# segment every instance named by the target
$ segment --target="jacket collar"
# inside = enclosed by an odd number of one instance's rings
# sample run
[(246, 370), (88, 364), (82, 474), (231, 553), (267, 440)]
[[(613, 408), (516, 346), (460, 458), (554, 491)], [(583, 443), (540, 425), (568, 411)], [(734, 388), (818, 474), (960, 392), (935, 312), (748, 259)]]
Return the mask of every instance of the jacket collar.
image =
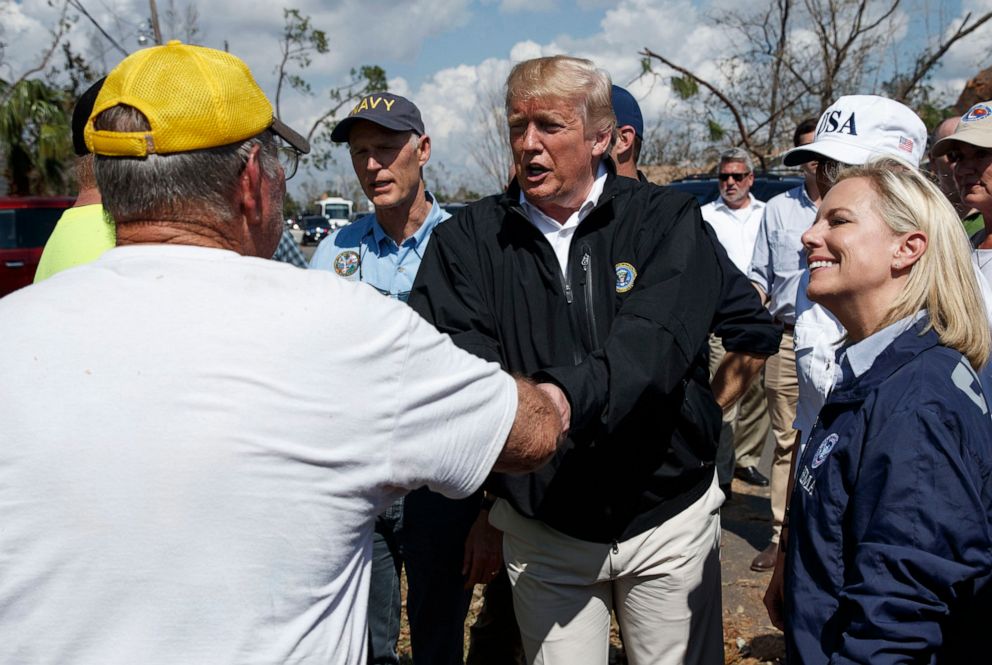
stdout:
[(924, 316), (913, 324), (878, 355), (871, 367), (859, 378), (841, 383), (835, 387), (826, 403), (847, 403), (864, 401), (867, 395), (874, 390), (900, 368), (922, 353), (940, 344), (938, 335), (932, 328), (921, 334), (930, 321), (929, 316)]

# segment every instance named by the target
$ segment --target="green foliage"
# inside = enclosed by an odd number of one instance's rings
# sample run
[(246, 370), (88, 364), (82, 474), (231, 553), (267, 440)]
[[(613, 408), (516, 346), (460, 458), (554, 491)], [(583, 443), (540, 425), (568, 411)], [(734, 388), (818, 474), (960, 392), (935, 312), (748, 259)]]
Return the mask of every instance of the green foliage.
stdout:
[(295, 219), (296, 216), (304, 211), (303, 207), (288, 191), (283, 200), (283, 219)]
[(5, 157), (4, 172), (11, 195), (37, 195), (66, 194), (68, 187), (68, 166), (72, 161), (71, 131), (71, 104), (63, 91), (49, 85), (39, 79), (27, 79), (19, 82), (11, 90), (7, 82), (0, 82), (0, 98), (5, 100), (0, 107), (0, 149)]
[(718, 142), (723, 140), (726, 135), (726, 131), (719, 123), (712, 119), (707, 119), (707, 129), (710, 142)]
[(699, 87), (695, 79), (687, 76), (677, 77), (674, 76), (669, 79), (673, 89), (682, 100), (687, 100), (693, 97), (699, 93)]
[[(276, 114), (281, 117), (281, 100), (283, 84), (305, 95), (314, 95), (312, 87), (302, 72), (311, 66), (314, 58), (329, 53), (329, 43), (326, 33), (312, 25), (310, 17), (302, 14), (299, 9), (284, 9), (284, 30), (280, 42), (282, 59), (276, 68), (278, 79), (275, 100)], [(327, 90), (328, 106), (321, 112), (306, 135), (311, 145), (311, 152), (301, 159), (301, 165), (309, 165), (321, 170), (326, 169), (334, 160), (332, 150), (334, 145), (330, 138), (337, 114), (341, 109), (350, 110), (350, 102), (370, 93), (388, 90), (388, 84), (385, 69), (375, 65), (365, 65), (350, 71), (350, 79), (344, 85)]]
[(312, 89), (308, 82), (299, 75), (290, 74), (285, 70), (289, 66), (294, 66), (304, 70), (311, 65), (313, 56), (325, 54), (329, 51), (328, 39), (324, 31), (313, 27), (309, 16), (302, 15), (299, 9), (284, 9), (284, 18), (285, 22), (282, 40), (283, 54), (283, 61), (277, 70), (289, 86), (301, 93), (308, 95), (312, 94)]

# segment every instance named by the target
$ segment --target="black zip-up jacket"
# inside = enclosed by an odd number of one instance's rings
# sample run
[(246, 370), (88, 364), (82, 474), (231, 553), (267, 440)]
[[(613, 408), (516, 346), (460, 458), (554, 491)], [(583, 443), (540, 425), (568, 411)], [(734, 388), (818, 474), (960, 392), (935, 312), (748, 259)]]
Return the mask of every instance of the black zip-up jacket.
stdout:
[[(725, 350), (731, 352), (744, 352), (767, 357), (777, 353), (781, 344), (782, 329), (768, 312), (750, 281), (731, 260), (712, 227), (704, 222), (703, 227), (712, 244), (723, 275), (720, 300), (711, 329), (712, 333), (719, 338)], [(642, 172), (637, 171), (638, 181), (645, 184), (651, 184)]]
[(468, 206), (434, 231), (411, 294), (410, 305), (465, 349), (510, 371), (557, 383), (567, 395), (572, 409), (571, 432), (550, 463), (527, 475), (493, 474), (491, 488), (519, 511), (573, 537), (596, 542), (624, 540), (665, 522), (699, 498), (710, 485), (721, 414), (709, 388), (704, 346), (720, 297), (723, 276), (695, 199), (680, 192), (615, 176), (611, 168), (598, 205), (578, 227), (570, 247), (568, 275), (563, 276), (552, 247), (529, 221), (518, 203), (519, 187)]

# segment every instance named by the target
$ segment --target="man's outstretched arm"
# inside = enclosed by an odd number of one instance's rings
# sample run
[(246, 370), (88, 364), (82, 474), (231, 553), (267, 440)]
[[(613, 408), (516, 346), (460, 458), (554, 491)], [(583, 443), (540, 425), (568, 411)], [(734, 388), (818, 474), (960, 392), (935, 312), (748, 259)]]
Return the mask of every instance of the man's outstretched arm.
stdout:
[(516, 381), (518, 396), (518, 402), (516, 416), (504, 447), (493, 468), (494, 472), (511, 473), (523, 473), (531, 471), (545, 464), (554, 453), (561, 438), (563, 414), (542, 389), (530, 380), (517, 377)]

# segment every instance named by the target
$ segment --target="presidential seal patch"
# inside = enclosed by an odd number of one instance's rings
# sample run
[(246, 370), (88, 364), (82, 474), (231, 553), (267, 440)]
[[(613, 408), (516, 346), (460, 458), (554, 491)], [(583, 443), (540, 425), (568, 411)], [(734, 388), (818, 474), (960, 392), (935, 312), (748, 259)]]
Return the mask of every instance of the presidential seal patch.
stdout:
[(616, 279), (616, 293), (624, 293), (630, 290), (633, 286), (637, 276), (637, 272), (635, 268), (632, 264), (626, 262), (622, 262), (615, 265)]
[(350, 277), (357, 271), (359, 264), (359, 256), (354, 250), (347, 250), (338, 254), (333, 261), (333, 267), (335, 272), (342, 277)]
[(826, 459), (839, 439), (839, 434), (833, 433), (826, 437), (820, 444), (817, 449), (811, 464), (811, 467), (814, 469), (820, 466)]

